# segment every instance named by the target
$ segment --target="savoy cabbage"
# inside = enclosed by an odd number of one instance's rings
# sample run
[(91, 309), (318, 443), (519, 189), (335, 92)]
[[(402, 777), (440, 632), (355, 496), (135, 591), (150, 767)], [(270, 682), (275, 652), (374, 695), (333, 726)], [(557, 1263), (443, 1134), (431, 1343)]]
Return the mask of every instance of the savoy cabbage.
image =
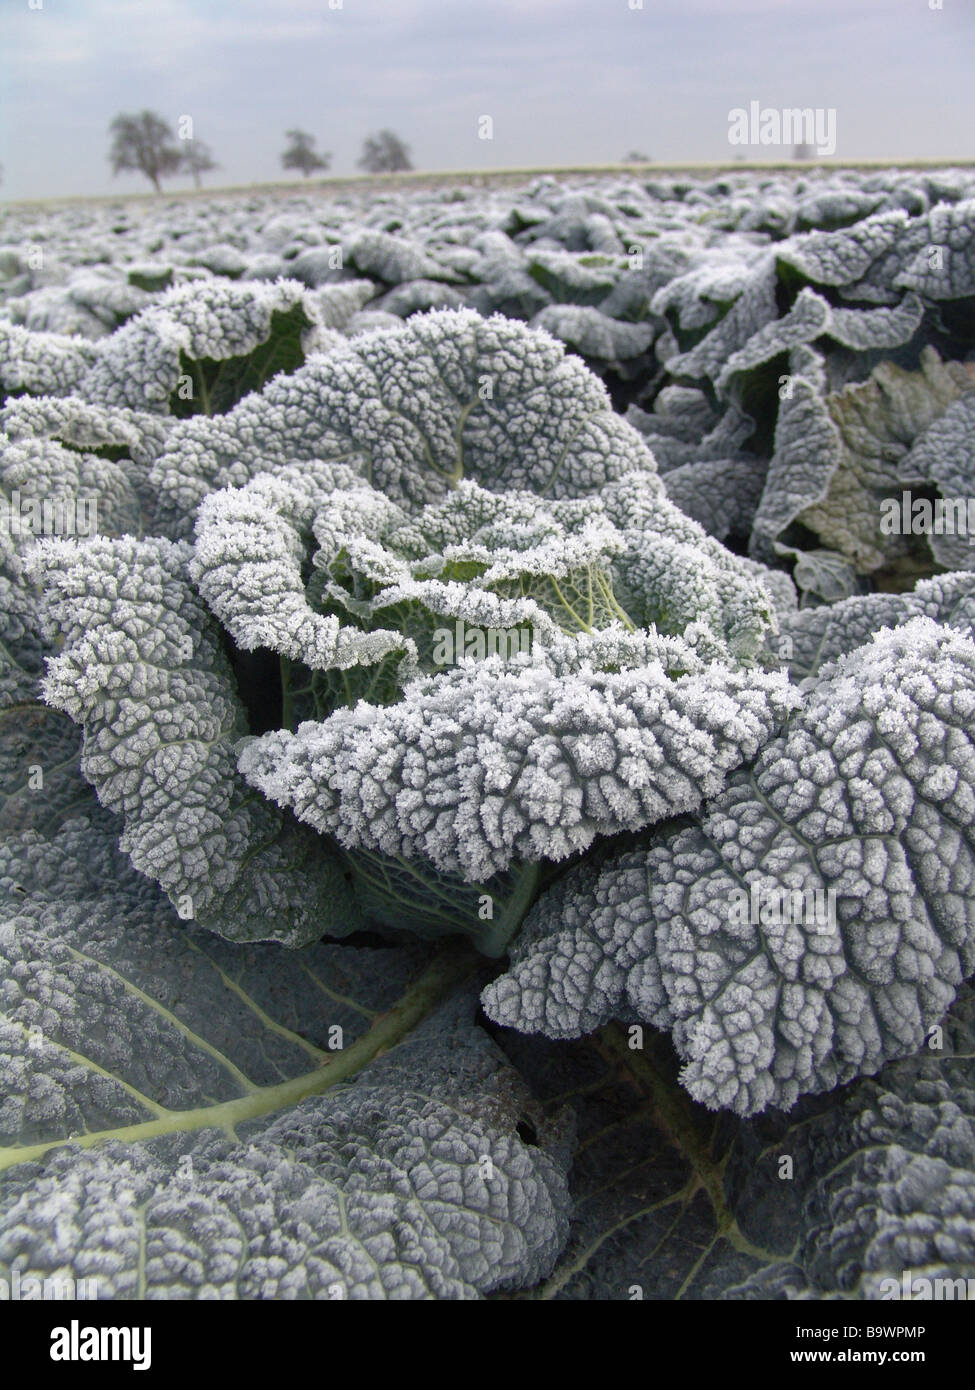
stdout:
[(27, 212), (8, 212), (0, 264), (0, 1271), (93, 1278), (108, 1299), (878, 1298), (907, 1265), (956, 1279), (975, 1269), (971, 981), (975, 974), (975, 573), (968, 533), (883, 524), (907, 490), (934, 514), (963, 519), (973, 471), (975, 181), (966, 172), (750, 174), (720, 180), (624, 177), (346, 199), (174, 204), (144, 225), (114, 208), (51, 214), (49, 269), (38, 274), (16, 244), (32, 232)]

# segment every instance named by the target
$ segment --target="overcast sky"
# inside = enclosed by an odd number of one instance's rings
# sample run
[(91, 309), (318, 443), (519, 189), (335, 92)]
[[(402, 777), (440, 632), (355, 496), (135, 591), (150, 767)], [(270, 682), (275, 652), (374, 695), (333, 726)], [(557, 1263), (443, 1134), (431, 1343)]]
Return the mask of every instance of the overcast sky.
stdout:
[[(3, 199), (148, 190), (139, 175), (110, 176), (107, 125), (117, 112), (155, 109), (173, 124), (187, 114), (223, 167), (209, 181), (231, 185), (280, 179), (284, 130), (296, 125), (315, 133), (336, 174), (353, 173), (365, 134), (388, 125), (409, 143), (416, 168), (435, 170), (614, 162), (634, 147), (663, 162), (725, 160), (742, 151), (728, 145), (729, 110), (757, 101), (764, 107), (836, 108), (837, 159), (975, 158), (975, 0), (884, 0), (450, 0), (448, 0), (0, 0), (0, 155)], [(478, 117), (492, 117), (494, 139), (478, 140)], [(742, 152), (753, 158), (775, 158), (779, 150), (757, 147)]]

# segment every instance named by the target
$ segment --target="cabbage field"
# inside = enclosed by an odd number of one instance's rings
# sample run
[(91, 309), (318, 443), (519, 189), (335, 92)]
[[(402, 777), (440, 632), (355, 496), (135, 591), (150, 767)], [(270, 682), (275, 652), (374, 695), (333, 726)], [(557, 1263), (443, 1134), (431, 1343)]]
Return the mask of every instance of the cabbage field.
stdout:
[(935, 1281), (975, 1280), (975, 378), (975, 169), (798, 167), (685, 173), (648, 170), (280, 190), (4, 207), (0, 236), (0, 1285), (70, 1281), (83, 1298), (160, 1300), (892, 1300)]

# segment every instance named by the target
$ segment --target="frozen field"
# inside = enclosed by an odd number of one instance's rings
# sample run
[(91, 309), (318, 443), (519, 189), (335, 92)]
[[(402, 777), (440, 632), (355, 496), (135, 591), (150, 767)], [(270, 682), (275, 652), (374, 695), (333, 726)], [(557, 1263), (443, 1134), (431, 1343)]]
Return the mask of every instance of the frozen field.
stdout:
[(628, 171), (30, 205), (0, 208), (0, 1280), (72, 1278), (101, 1298), (378, 1299), (893, 1298), (908, 1266), (931, 1280), (975, 1273), (975, 584), (975, 168), (819, 169), (713, 172)]

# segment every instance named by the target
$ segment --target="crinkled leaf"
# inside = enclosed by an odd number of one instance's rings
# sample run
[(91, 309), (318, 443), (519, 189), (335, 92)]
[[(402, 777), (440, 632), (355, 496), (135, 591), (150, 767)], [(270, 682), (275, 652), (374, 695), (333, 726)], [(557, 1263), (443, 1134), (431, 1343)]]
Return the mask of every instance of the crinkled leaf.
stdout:
[(737, 774), (696, 824), (600, 867), (585, 865), (536, 904), (512, 950), (512, 969), (484, 992), (486, 1012), (499, 1023), (556, 1037), (578, 1036), (620, 1013), (671, 1030), (685, 1065), (681, 1078), (696, 1100), (749, 1115), (770, 1105), (789, 1107), (804, 1093), (827, 1090), (915, 1050), (949, 1005), (960, 982), (975, 971), (975, 754), (971, 733), (975, 702), (975, 644), (923, 617), (893, 631), (884, 631), (824, 672), (783, 735), (765, 747), (751, 770)]
[(923, 431), (899, 466), (899, 479), (906, 484), (928, 483), (935, 486), (947, 508), (943, 523), (934, 514), (928, 540), (936, 560), (949, 569), (974, 569), (975, 564), (975, 513), (969, 506), (972, 479), (975, 474), (975, 389), (953, 401), (940, 418), (936, 419)]
[(234, 940), (276, 939), (295, 946), (329, 932), (340, 935), (358, 925), (342, 869), (327, 845), (248, 791), (235, 769), (234, 744), (248, 728), (216, 627), (185, 577), (187, 549), (164, 540), (139, 542), (127, 537), (117, 541), (49, 542), (35, 548), (36, 572), (46, 584), (46, 621), (63, 636), (63, 650), (50, 661), (43, 687), (46, 701), (84, 726), (82, 770), (95, 787), (101, 803), (125, 821), (120, 843), (138, 869), (161, 884), (182, 914)]
[[(495, 1289), (534, 1283), (549, 1271), (567, 1232), (568, 1135), (539, 1112), (522, 1082), (472, 1021), (470, 1000), (439, 1006), (470, 970), (469, 958), (448, 954), (426, 964), (416, 949), (381, 950), (317, 945), (295, 956), (271, 945), (243, 947), (182, 927), (123, 867), (116, 888), (104, 893), (83, 866), (95, 847), (84, 824), (73, 822), (57, 848), (22, 837), (0, 853), (0, 1073), (0, 1272), (42, 1279), (54, 1274), (95, 1281), (99, 1298), (469, 1299)], [(60, 885), (49, 873), (60, 859)]]
[(934, 1279), (951, 1280), (943, 1297), (961, 1297), (957, 1281), (975, 1277), (975, 1117), (972, 1055), (975, 1048), (975, 996), (968, 985), (917, 1056), (890, 1064), (874, 1079), (860, 1081), (838, 1097), (804, 1101), (787, 1114), (775, 1110), (746, 1121), (727, 1115), (716, 1117), (689, 1099), (676, 1082), (676, 1062), (659, 1037), (613, 1025), (596, 1039), (567, 1044), (503, 1035), (502, 1045), (541, 1099), (570, 1105), (577, 1116), (578, 1148), (572, 1172), (573, 1219), (565, 1249), (550, 1276), (522, 1297), (544, 1300), (629, 1301), (814, 1299), (890, 1300), (904, 1297), (931, 1298)]
[(801, 610), (785, 617), (781, 627), (780, 647), (787, 655), (793, 679), (817, 676), (824, 666), (865, 643), (883, 627), (894, 628), (902, 626), (918, 616), (925, 616), (944, 626), (949, 626), (975, 638), (975, 576), (968, 571), (920, 581), (910, 594), (873, 594), (851, 597), (833, 605)]
[(794, 692), (780, 676), (699, 663), (685, 643), (611, 628), (593, 639), (555, 639), (535, 658), (489, 658), (408, 683), (401, 701), (384, 709), (361, 702), (352, 709), (339, 709), (323, 722), (310, 721), (247, 741), (238, 763), (249, 783), (317, 829), (353, 848), (361, 846), (394, 856), (427, 859), (441, 870), (478, 882), (508, 868), (513, 860), (562, 859), (590, 846), (597, 836), (635, 828), (695, 806), (722, 783), (728, 771), (756, 753), (794, 702)]
[(634, 358), (646, 352), (655, 336), (653, 326), (645, 322), (631, 324), (617, 321), (596, 308), (571, 305), (553, 305), (542, 310), (532, 319), (532, 326), (544, 329), (586, 357), (612, 362)]
[(156, 523), (174, 534), (189, 535), (196, 506), (209, 490), (245, 483), (257, 473), (309, 458), (347, 464), (400, 505), (417, 506), (441, 498), (452, 483), (466, 476), (493, 490), (524, 489), (556, 497), (587, 495), (632, 469), (652, 469), (652, 462), (637, 433), (612, 411), (608, 395), (597, 379), (550, 336), (496, 316), (485, 321), (471, 311), (442, 311), (418, 316), (394, 331), (362, 335), (345, 349), (314, 358), (294, 375), (279, 378), (221, 418), (177, 425), (150, 478), (160, 497)]
[(300, 334), (313, 323), (306, 310), (305, 289), (295, 281), (280, 280), (272, 285), (237, 284), (222, 278), (173, 289), (100, 345), (99, 354), (78, 391), (94, 404), (179, 415), (225, 413), (248, 393), (258, 391), (275, 373), (292, 371), (304, 361)]
[(903, 562), (918, 543), (913, 537), (886, 531), (882, 525), (881, 499), (900, 492), (897, 482), (899, 466), (916, 438), (973, 384), (975, 368), (952, 362), (942, 363), (933, 347), (922, 352), (920, 372), (906, 371), (889, 362), (876, 368), (868, 381), (828, 396), (826, 406), (841, 439), (840, 459), (824, 499), (799, 513), (798, 519), (826, 544), (848, 558), (862, 574)]

